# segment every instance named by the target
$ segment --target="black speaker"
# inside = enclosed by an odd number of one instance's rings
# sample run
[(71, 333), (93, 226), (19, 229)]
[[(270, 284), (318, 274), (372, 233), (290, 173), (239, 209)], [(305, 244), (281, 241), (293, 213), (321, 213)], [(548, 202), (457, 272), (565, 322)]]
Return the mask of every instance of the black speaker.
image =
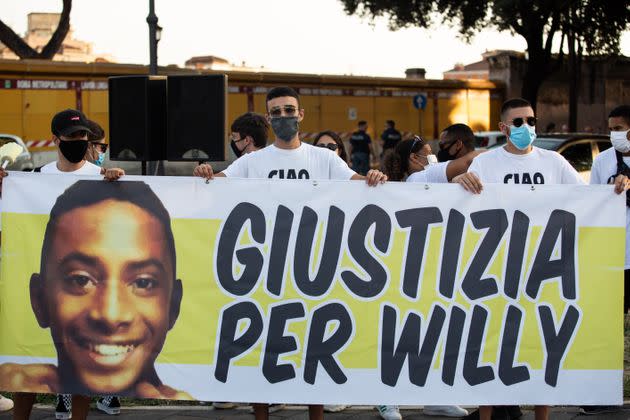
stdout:
[(199, 161), (204, 160), (221, 161), (225, 160), (226, 130), (227, 75), (200, 75), (198, 76), (169, 76), (167, 80), (167, 160), (172, 161)]
[(166, 159), (166, 141), (167, 121), (166, 110), (167, 84), (166, 77), (160, 76), (123, 76), (109, 78), (109, 117), (110, 159), (114, 161), (139, 161), (162, 160)]

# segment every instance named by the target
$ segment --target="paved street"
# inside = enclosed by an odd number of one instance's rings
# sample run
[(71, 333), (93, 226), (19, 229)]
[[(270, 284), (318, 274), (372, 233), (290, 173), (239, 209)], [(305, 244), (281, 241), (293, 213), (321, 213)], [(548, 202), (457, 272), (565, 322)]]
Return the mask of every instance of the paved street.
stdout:
[[(179, 419), (183, 420), (210, 419), (250, 420), (254, 418), (245, 406), (230, 410), (216, 410), (208, 406), (164, 406), (136, 407), (123, 408), (121, 415), (116, 419), (145, 419), (158, 420), (163, 419), (174, 420)], [(579, 414), (579, 409), (575, 407), (560, 407), (552, 409), (550, 420), (567, 420), (571, 419), (588, 420), (630, 420), (630, 407), (616, 413), (612, 413), (595, 416), (583, 416)], [(376, 420), (380, 418), (375, 410), (367, 407), (353, 407), (340, 413), (325, 414), (325, 418), (339, 420), (354, 419), (372, 419)], [(298, 406), (292, 406), (271, 415), (271, 419), (281, 420), (286, 419), (304, 420), (308, 418), (305, 408)], [(401, 410), (405, 420), (435, 420), (443, 417), (423, 416), (421, 407)], [(30, 418), (34, 420), (49, 420), (55, 418), (53, 407), (49, 406), (37, 406)], [(102, 420), (113, 418), (93, 409), (90, 413), (89, 419)], [(534, 420), (533, 411), (524, 410), (525, 414), (523, 420)], [(0, 420), (6, 420), (11, 419), (11, 412), (0, 414)]]

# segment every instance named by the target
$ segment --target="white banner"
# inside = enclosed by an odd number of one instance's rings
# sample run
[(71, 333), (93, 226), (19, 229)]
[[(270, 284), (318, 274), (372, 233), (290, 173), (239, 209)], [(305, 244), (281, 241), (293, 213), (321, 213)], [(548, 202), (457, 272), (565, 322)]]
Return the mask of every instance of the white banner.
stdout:
[(614, 194), (611, 186), (572, 186), (486, 185), (481, 195), (471, 195), (457, 185), (392, 183), (370, 188), (364, 182), (248, 180), (127, 176), (115, 184), (91, 178), (13, 173), (4, 180), (2, 264), (0, 282), (0, 389), (11, 391), (62, 392), (122, 395), (215, 401), (357, 404), (621, 404), (623, 375), (623, 270), (625, 234), (625, 197)]

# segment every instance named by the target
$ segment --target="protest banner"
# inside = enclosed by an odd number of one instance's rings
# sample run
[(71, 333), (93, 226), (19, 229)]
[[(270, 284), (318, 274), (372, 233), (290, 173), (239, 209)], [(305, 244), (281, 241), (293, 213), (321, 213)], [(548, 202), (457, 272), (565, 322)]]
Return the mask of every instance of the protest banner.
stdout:
[(608, 186), (486, 185), (481, 195), (468, 194), (460, 186), (391, 183), (371, 188), (360, 182), (216, 179), (208, 183), (199, 178), (131, 177), (113, 183), (87, 178), (12, 173), (4, 180), (0, 293), (0, 389), (11, 391), (66, 392), (223, 401), (372, 404), (621, 404), (622, 400), (623, 354), (623, 273), (626, 201)]

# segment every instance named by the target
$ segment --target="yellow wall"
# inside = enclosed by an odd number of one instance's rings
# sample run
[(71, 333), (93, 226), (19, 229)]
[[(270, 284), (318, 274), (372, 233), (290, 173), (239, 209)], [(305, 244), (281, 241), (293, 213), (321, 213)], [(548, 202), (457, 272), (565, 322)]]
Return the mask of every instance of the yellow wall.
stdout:
[[(462, 89), (432, 88), (428, 89), (400, 86), (387, 87), (385, 83), (379, 85), (372, 84), (365, 90), (426, 91), (428, 99), (426, 108), (421, 111), (414, 108), (411, 96), (354, 96), (302, 95), (301, 104), (307, 115), (300, 127), (303, 133), (316, 133), (323, 130), (331, 130), (348, 133), (356, 130), (358, 121), (365, 120), (369, 123), (368, 133), (375, 139), (379, 138), (387, 119), (395, 120), (397, 129), (403, 132), (420, 133), (425, 139), (431, 139), (448, 125), (455, 123), (467, 123), (476, 131), (496, 129), (502, 97), (500, 89), (483, 87)], [(61, 109), (77, 107), (77, 96), (74, 89), (60, 90), (13, 89), (0, 89), (0, 131), (21, 136), (25, 141), (50, 139), (50, 118)], [(104, 90), (83, 90), (81, 94), (83, 110), (89, 118), (94, 119), (108, 131), (108, 92)], [(106, 76), (91, 77), (91, 75), (61, 74), (7, 74), (0, 63), (0, 79), (38, 79), (85, 80), (106, 81)], [(228, 127), (237, 116), (248, 111), (248, 93), (229, 93), (228, 98)], [(254, 93), (253, 98), (254, 111), (265, 114), (265, 93)], [(273, 86), (268, 82), (244, 82), (230, 76), (230, 85), (255, 87), (260, 86), (269, 88)], [(322, 89), (365, 89), (365, 87), (355, 85), (323, 84), (315, 87)], [(287, 84), (297, 87), (314, 87), (308, 83), (279, 81), (276, 85)], [(438, 112), (437, 127), (435, 127), (434, 102), (433, 95), (437, 95)], [(351, 120), (350, 109), (356, 110), (356, 117)], [(439, 81), (427, 81), (427, 85), (439, 85)]]

